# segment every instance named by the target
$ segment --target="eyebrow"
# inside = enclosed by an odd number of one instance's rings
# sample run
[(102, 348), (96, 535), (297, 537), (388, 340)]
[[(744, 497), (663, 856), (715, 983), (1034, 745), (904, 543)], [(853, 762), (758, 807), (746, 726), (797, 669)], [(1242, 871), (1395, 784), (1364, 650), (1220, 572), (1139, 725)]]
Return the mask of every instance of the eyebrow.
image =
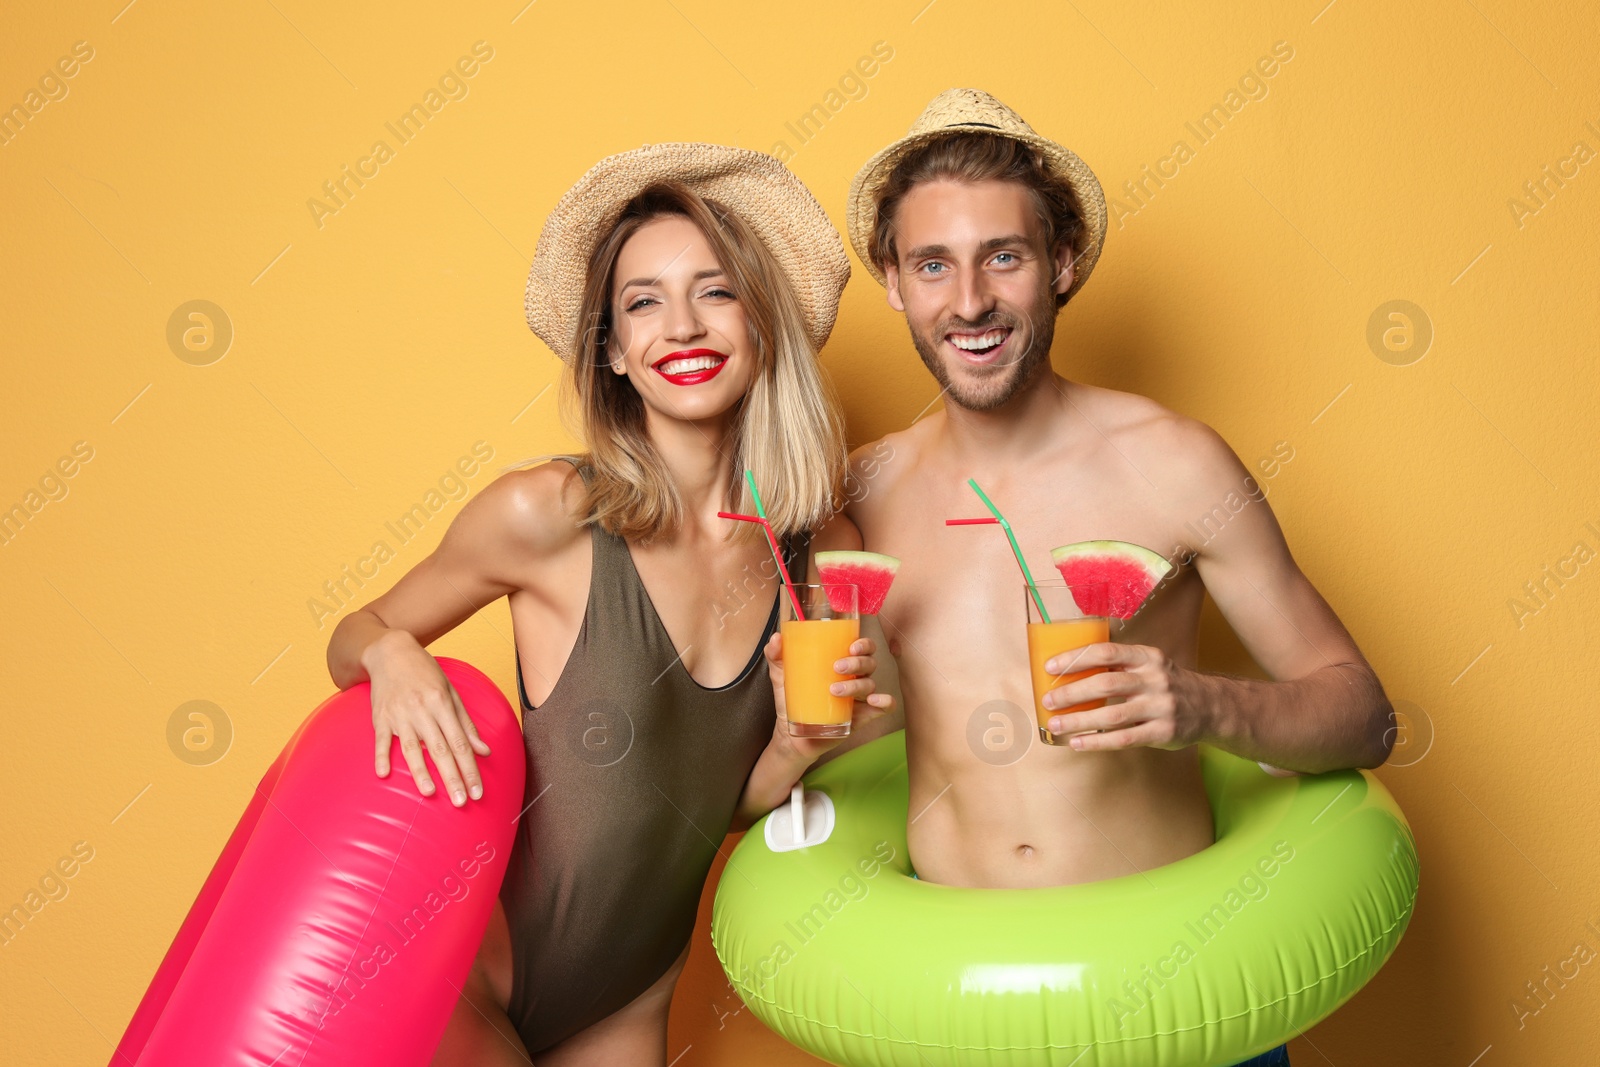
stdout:
[[(659, 284), (659, 278), (640, 277), (629, 280), (619, 287), (618, 292), (623, 291), (632, 286), (651, 286)], [(695, 273), (689, 281), (695, 282), (706, 278), (725, 275), (725, 271), (720, 267), (704, 269)]]
[[(987, 239), (978, 246), (979, 253), (1007, 246), (1026, 246), (1030, 243), (1027, 237), (1021, 234), (1010, 234)], [(924, 245), (908, 251), (906, 258), (912, 260), (924, 258), (950, 255), (951, 251), (948, 245)]]

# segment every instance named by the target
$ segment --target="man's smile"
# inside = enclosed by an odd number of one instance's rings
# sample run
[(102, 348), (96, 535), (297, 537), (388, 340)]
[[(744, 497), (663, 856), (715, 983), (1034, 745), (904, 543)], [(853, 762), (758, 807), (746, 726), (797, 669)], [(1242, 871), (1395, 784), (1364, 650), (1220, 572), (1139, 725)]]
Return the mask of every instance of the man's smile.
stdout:
[(981, 331), (964, 330), (947, 332), (944, 337), (945, 341), (956, 350), (963, 361), (975, 365), (991, 365), (999, 361), (1014, 330), (1010, 327), (992, 327)]

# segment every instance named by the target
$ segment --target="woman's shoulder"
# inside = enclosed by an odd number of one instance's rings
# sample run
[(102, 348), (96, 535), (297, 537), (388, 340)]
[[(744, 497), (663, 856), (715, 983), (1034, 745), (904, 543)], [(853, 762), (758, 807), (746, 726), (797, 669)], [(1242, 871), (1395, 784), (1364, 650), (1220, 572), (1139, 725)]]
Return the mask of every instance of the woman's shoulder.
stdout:
[(533, 466), (511, 470), (501, 475), (483, 489), (473, 501), (485, 520), (497, 526), (522, 548), (541, 553), (557, 552), (589, 534), (579, 519), (579, 507), (583, 494), (581, 477), (573, 463), (557, 458)]

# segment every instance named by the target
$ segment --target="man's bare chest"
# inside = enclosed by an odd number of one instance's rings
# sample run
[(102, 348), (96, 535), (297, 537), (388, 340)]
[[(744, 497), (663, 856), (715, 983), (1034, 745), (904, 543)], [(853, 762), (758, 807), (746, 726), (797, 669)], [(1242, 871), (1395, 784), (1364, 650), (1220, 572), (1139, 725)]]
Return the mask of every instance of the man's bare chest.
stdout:
[[(866, 549), (899, 557), (901, 568), (883, 611), (892, 652), (903, 659), (918, 654), (931, 666), (968, 660), (973, 656), (1024, 655), (1026, 583), (1006, 531), (996, 524), (947, 525), (947, 519), (991, 517), (983, 499), (957, 474), (923, 469), (909, 474), (857, 515)], [(1163, 510), (1155, 493), (1130, 487), (1125, 480), (1043, 469), (1031, 478), (1017, 474), (979, 479), (979, 484), (1004, 517), (1034, 581), (1060, 580), (1051, 560), (1052, 548), (1085, 540), (1122, 540), (1149, 547), (1172, 560), (1180, 557), (1181, 520)], [(1190, 623), (1198, 611), (1198, 597), (1181, 591), (1191, 583), (1199, 590), (1190, 567), (1176, 571), (1151, 622), (1157, 623), (1173, 609)]]

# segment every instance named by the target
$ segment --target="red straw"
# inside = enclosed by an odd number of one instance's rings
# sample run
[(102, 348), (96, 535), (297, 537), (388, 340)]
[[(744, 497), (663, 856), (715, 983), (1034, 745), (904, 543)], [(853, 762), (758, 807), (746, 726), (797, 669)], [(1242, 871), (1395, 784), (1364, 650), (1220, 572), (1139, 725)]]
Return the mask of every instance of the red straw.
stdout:
[[(1051, 621), (1043, 600), (1030, 573), (1019, 545), (1009, 524), (999, 510), (976, 482), (975, 478), (969, 478), (967, 483), (985, 504), (992, 515), (988, 522), (999, 525), (1007, 537), (1017, 563), (1043, 622), (1050, 623)], [(947, 520), (947, 525), (983, 524), (985, 519), (965, 519), (963, 520)]]
[(765, 532), (774, 557), (779, 567), (784, 586), (790, 597), (797, 621), (806, 621), (805, 617), (769, 522), (765, 518), (737, 513), (718, 511), (718, 517), (758, 523)]

